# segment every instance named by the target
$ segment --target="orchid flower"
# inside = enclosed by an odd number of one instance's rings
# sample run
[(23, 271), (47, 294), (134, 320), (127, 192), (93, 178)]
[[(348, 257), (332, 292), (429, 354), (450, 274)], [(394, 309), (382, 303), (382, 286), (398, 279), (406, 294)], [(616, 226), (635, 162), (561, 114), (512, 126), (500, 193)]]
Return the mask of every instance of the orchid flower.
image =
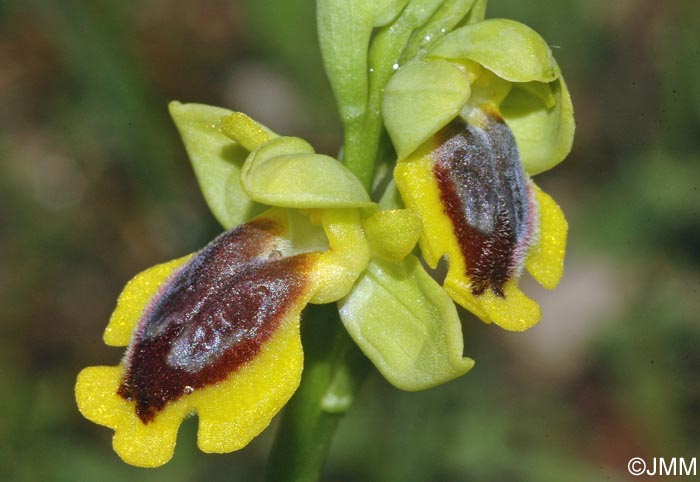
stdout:
[[(172, 458), (180, 423), (189, 416), (198, 416), (198, 445), (204, 452), (229, 452), (242, 448), (266, 428), (304, 382), (304, 348), (300, 331), (307, 305), (337, 303), (335, 320), (388, 381), (402, 390), (424, 390), (468, 373), (475, 361), (463, 355), (464, 343), (455, 301), (483, 320), (510, 330), (525, 330), (540, 320), (540, 307), (518, 288), (524, 270), (547, 288), (554, 288), (562, 276), (567, 224), (559, 206), (535, 185), (530, 177), (558, 165), (571, 148), (574, 126), (571, 99), (558, 66), (544, 40), (527, 26), (508, 20), (484, 20), (485, 0), (318, 0), (320, 48), (345, 130), (345, 145), (337, 158), (317, 153), (305, 139), (279, 135), (242, 113), (208, 105), (171, 103), (170, 112), (180, 132), (206, 202), (225, 231), (199, 251), (147, 269), (126, 284), (103, 336), (107, 345), (127, 348), (119, 365), (88, 367), (78, 374), (75, 398), (84, 417), (114, 430), (113, 448), (125, 462), (142, 467), (158, 467)], [(346, 410), (352, 397), (347, 388), (350, 369), (327, 387), (313, 392), (318, 409), (291, 412), (309, 418)], [(303, 457), (314, 452), (322, 462), (324, 445), (298, 437), (302, 444), (287, 480), (308, 480), (295, 474), (321, 470)], [(450, 265), (443, 283), (422, 264), (434, 269), (444, 257)], [(385, 127), (393, 146), (380, 150)]]
[(394, 176), (405, 205), (419, 215), (423, 228), (420, 241), (422, 256), (433, 269), (444, 255), (450, 266), (443, 286), (454, 300), (486, 322), (493, 322), (509, 330), (522, 331), (540, 321), (540, 307), (519, 289), (518, 280), (524, 268), (544, 287), (554, 289), (562, 276), (567, 224), (560, 207), (532, 181), (530, 177), (557, 165), (570, 150), (574, 127), (571, 100), (558, 66), (544, 40), (527, 26), (513, 21), (497, 19), (474, 23), (452, 31), (435, 44), (423, 58), (408, 63), (397, 71), (386, 88), (383, 102), (384, 120), (399, 155)]

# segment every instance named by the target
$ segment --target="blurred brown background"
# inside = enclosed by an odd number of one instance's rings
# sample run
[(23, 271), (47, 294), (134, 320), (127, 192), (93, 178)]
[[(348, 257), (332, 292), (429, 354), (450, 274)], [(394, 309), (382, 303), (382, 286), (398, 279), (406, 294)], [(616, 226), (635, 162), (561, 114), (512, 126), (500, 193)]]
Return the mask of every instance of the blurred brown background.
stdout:
[[(694, 0), (573, 0), (547, 1), (491, 0), (487, 16), (516, 18), (538, 30), (552, 47), (572, 91), (578, 127), (574, 150), (565, 162), (536, 180), (562, 204), (571, 225), (566, 277), (553, 294), (526, 283), (527, 290), (542, 303), (545, 318), (527, 334), (508, 334), (465, 315), (465, 352), (477, 360), (476, 369), (461, 379), (424, 393), (402, 393), (374, 375), (339, 429), (324, 477), (329, 481), (426, 482), (626, 481), (629, 457), (700, 457), (700, 3)], [(162, 469), (142, 470), (124, 465), (111, 450), (111, 431), (84, 420), (76, 410), (72, 390), (75, 376), (82, 366), (117, 363), (122, 351), (104, 347), (100, 338), (121, 287), (135, 272), (202, 246), (220, 230), (204, 204), (167, 109), (168, 100), (209, 103), (245, 111), (281, 133), (307, 137), (321, 152), (336, 152), (340, 130), (316, 47), (313, 1), (154, 0), (110, 2), (106, 0), (3, 0), (0, 4), (0, 256), (0, 481), (147, 481), (260, 480), (273, 430), (269, 430), (244, 451), (226, 455), (203, 455), (194, 446), (195, 419), (184, 424), (174, 460)]]

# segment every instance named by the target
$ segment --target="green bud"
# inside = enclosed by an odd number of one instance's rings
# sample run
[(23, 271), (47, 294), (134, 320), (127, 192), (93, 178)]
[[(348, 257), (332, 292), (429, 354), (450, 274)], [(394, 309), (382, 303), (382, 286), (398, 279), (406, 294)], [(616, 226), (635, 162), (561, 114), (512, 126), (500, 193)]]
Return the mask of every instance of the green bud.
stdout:
[(457, 116), (469, 98), (470, 92), (469, 80), (467, 74), (457, 66), (447, 61), (435, 60), (431, 61), (413, 61), (400, 68), (394, 75), (386, 87), (382, 107), (385, 125), (395, 147), (399, 159), (406, 157), (442, 127)]

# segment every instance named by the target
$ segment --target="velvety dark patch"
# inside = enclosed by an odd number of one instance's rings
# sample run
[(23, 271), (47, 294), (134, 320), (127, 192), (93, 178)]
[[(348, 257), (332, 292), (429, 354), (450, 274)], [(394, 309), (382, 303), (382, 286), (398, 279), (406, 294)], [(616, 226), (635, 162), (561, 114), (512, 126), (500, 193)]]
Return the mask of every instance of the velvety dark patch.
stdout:
[(262, 219), (245, 224), (220, 235), (188, 262), (166, 285), (145, 310), (137, 335), (128, 350), (126, 375), (117, 392), (126, 400), (135, 400), (137, 414), (144, 423), (151, 421), (167, 404), (195, 390), (223, 380), (240, 366), (256, 356), (264, 342), (270, 338), (289, 309), (303, 292), (311, 255), (302, 254), (284, 258), (274, 248), (275, 234), (280, 228), (274, 221)]
[(484, 127), (476, 127), (458, 119), (443, 128), (438, 135), (439, 147), (434, 151), (435, 163), (433, 167), (445, 212), (451, 220), (460, 249), (466, 260), (466, 275), (471, 279), (471, 292), (475, 295), (483, 294), (489, 287), (496, 295), (504, 297), (503, 286), (515, 273), (521, 262), (531, 229), (530, 214), (531, 206), (526, 178), (520, 161), (515, 140), (508, 126), (498, 116), (490, 116)]

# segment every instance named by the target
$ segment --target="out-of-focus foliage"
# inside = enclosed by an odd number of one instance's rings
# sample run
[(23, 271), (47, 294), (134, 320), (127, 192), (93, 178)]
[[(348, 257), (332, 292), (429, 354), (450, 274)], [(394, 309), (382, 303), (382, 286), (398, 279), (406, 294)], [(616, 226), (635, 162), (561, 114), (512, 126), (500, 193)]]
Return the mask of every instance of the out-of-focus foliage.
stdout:
[[(574, 149), (564, 166), (537, 178), (563, 205), (571, 225), (568, 265), (561, 288), (543, 297), (544, 320), (529, 333), (515, 337), (477, 322), (462, 312), (468, 353), (478, 361), (470, 375), (425, 393), (401, 393), (374, 376), (340, 427), (326, 471), (326, 481), (575, 481), (628, 480), (626, 461), (632, 456), (698, 456), (700, 452), (700, 172), (700, 33), (700, 4), (693, 0), (542, 1), (491, 0), (487, 16), (512, 18), (532, 26), (552, 46), (572, 92), (578, 125)], [(181, 433), (174, 461), (162, 469), (144, 471), (123, 465), (109, 448), (110, 432), (83, 420), (76, 411), (72, 386), (79, 367), (121, 356), (101, 343), (101, 332), (123, 284), (134, 272), (202, 246), (219, 229), (206, 209), (166, 107), (169, 99), (208, 103), (246, 111), (279, 133), (309, 138), (318, 152), (335, 155), (340, 133), (329, 88), (323, 77), (315, 38), (313, 1), (147, 0), (141, 2), (10, 0), (0, 3), (0, 269), (0, 384), (0, 481), (259, 480), (269, 444), (269, 432), (240, 453), (207, 457), (195, 450), (192, 433)]]

